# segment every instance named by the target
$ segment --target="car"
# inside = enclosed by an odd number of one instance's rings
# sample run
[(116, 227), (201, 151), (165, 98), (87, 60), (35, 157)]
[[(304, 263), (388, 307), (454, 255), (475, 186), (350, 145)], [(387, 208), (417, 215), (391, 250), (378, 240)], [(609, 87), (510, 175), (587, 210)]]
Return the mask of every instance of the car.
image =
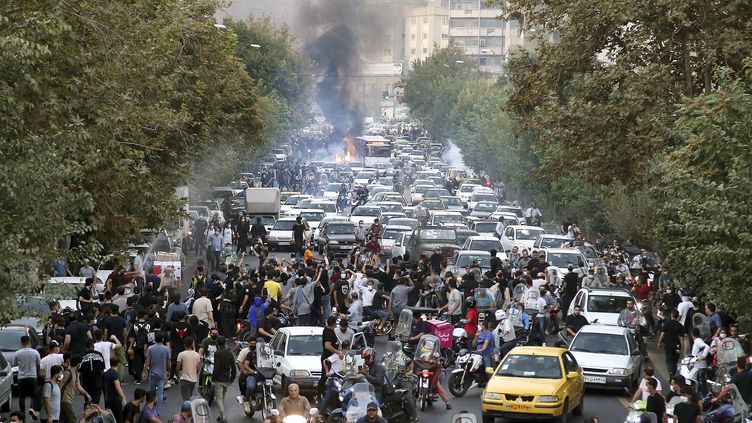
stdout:
[(348, 221), (331, 221), (326, 224), (316, 241), (319, 253), (330, 252), (336, 255), (347, 255), (352, 249), (355, 243), (355, 224)]
[(432, 213), (429, 224), (433, 226), (444, 226), (463, 227), (467, 228), (464, 216), (458, 212), (442, 211), (440, 212), (436, 212)]
[(536, 421), (555, 418), (566, 422), (568, 414), (582, 415), (584, 407), (584, 389), (585, 385), (582, 370), (573, 354), (564, 348), (520, 346), (514, 348), (508, 353), (497, 367), (484, 388), (482, 396), (482, 423), (493, 423), (496, 418), (524, 419)]
[(434, 185), (414, 185), (411, 191), (411, 199), (412, 205), (416, 205), (423, 201), (425, 192), (434, 188)]
[(436, 188), (428, 190), (424, 193), (424, 198), (432, 198), (441, 199), (441, 197), (445, 197), (449, 196), (449, 192), (446, 189), (442, 188)]
[(297, 208), (298, 203), (302, 200), (312, 198), (312, 195), (299, 194), (295, 194), (287, 197), (287, 199), (281, 204), (280, 209), (280, 213), (283, 215), (289, 214), (292, 209)]
[(504, 205), (499, 205), (497, 208), (497, 212), (503, 212), (512, 213), (517, 216), (520, 221), (524, 221), (524, 213), (521, 207), (517, 206), (502, 204)]
[(386, 226), (405, 226), (409, 227), (413, 230), (419, 226), (419, 222), (415, 219), (411, 218), (394, 218), (389, 220)]
[(638, 343), (628, 328), (624, 327), (600, 325), (584, 325), (574, 337), (569, 346), (569, 350), (573, 355), (582, 368), (584, 381), (587, 386), (598, 387), (612, 387), (625, 388), (631, 392), (640, 384), (642, 356)]
[[(13, 366), (15, 353), (22, 348), (21, 341), (21, 336), (29, 336), (32, 350), (42, 346), (41, 339), (38, 335), (36, 330), (32, 327), (27, 325), (7, 325), (0, 328), (0, 351), (6, 362)], [(12, 386), (14, 391), (17, 391), (18, 383), (18, 367), (12, 367)]]
[(496, 255), (503, 260), (507, 258), (501, 249), (501, 244), (498, 238), (491, 236), (480, 235), (478, 236), (471, 236), (464, 242), (462, 246), (462, 250), (476, 250), (489, 251), (493, 249), (500, 253)]
[[(287, 392), (288, 386), (292, 383), (297, 383), (302, 393), (316, 393), (319, 379), (321, 375), (321, 347), (323, 332), (323, 327), (313, 326), (293, 326), (280, 328), (268, 344), (274, 353), (268, 360), (274, 359), (273, 363), (260, 363), (264, 367), (279, 369), (273, 379), (274, 385), (282, 387), (281, 392)], [(366, 347), (365, 336), (361, 333), (356, 333), (353, 338), (351, 350), (353, 352), (356, 366), (363, 366), (363, 360), (358, 352)]]
[(284, 204), (289, 197), (295, 195), (299, 195), (300, 193), (301, 192), (283, 191), (281, 192), (280, 193), (280, 204)]
[(314, 244), (318, 244), (321, 233), (328, 223), (335, 222), (350, 222), (348, 216), (335, 215), (337, 216), (328, 216), (323, 218), (319, 224), (318, 228), (313, 231)]
[(460, 212), (464, 214), (468, 213), (467, 204), (460, 199), (460, 198), (455, 196), (443, 195), (438, 198), (443, 201), (447, 206), (447, 211), (456, 211)]
[(464, 275), (467, 271), (468, 267), (479, 267), (482, 275), (483, 274), (491, 269), (490, 260), (491, 256), (489, 251), (475, 250), (460, 250), (462, 251), (457, 251), (451, 259), (446, 271), (451, 271), (453, 275)]
[(361, 185), (366, 185), (376, 176), (376, 172), (372, 170), (365, 170), (358, 172), (355, 176), (353, 180), (353, 188)]
[(505, 226), (514, 225), (519, 225), (524, 223), (524, 219), (518, 218), (515, 214), (506, 212), (501, 212), (497, 211), (490, 214), (486, 220), (500, 221), (498, 220), (503, 217)]
[(495, 237), (496, 233), (496, 227), (499, 222), (497, 221), (475, 221), (470, 224), (470, 228), (476, 231), (481, 235), (491, 237)]
[(587, 274), (589, 267), (586, 257), (581, 251), (575, 248), (547, 248), (539, 250), (539, 253), (543, 255), (543, 260), (549, 264), (549, 271), (555, 270), (558, 276), (562, 281), (570, 262), (574, 267), (574, 272), (578, 274), (578, 279), (582, 280)]
[(536, 226), (518, 225), (512, 225), (507, 227), (506, 227), (501, 237), (501, 241), (504, 251), (510, 251), (513, 247), (517, 246), (519, 250), (526, 249), (531, 250), (535, 241), (539, 235), (547, 233), (545, 229)]
[(0, 355), (0, 411), (6, 412), (11, 411), (12, 402), (13, 380), (14, 375), (11, 364), (7, 361), (3, 355)]
[(480, 201), (475, 204), (474, 207), (471, 207), (470, 216), (476, 217), (482, 219), (488, 219), (491, 214), (495, 212), (496, 208), (496, 203), (487, 201)]
[(456, 238), (456, 245), (463, 245), (468, 238), (474, 236), (479, 236), (480, 234), (476, 231), (471, 229), (463, 228), (455, 228)]
[(404, 206), (402, 207), (407, 207), (407, 202), (401, 193), (396, 192), (392, 191), (388, 191), (384, 192), (380, 192), (373, 194), (369, 200), (369, 204), (379, 202), (398, 202)]
[(286, 150), (282, 148), (276, 148), (272, 150), (272, 154), (275, 160), (275, 161), (282, 162), (288, 159), (287, 158)]
[(580, 250), (585, 256), (587, 260), (589, 267), (592, 268), (598, 265), (603, 264), (604, 261), (600, 254), (597, 250), (590, 242), (584, 242), (579, 245), (575, 244), (574, 248)]
[(359, 206), (355, 208), (352, 212), (350, 216), (350, 221), (354, 223), (354, 224), (358, 224), (361, 220), (368, 226), (374, 222), (374, 220), (379, 218), (381, 213), (381, 208), (377, 206)]
[(571, 239), (564, 235), (550, 234), (540, 234), (533, 244), (533, 248), (541, 249), (542, 248), (560, 248), (569, 243)]
[(485, 192), (481, 191), (472, 193), (468, 201), (468, 209), (472, 211), (479, 202), (485, 202), (494, 204), (494, 208), (491, 212), (495, 211), (495, 210), (498, 205), (498, 200), (496, 196), (493, 192)]
[(411, 257), (418, 258), (422, 254), (432, 254), (435, 248), (439, 247), (445, 257), (451, 257), (455, 250), (459, 250), (459, 246), (456, 244), (457, 240), (456, 232), (454, 228), (449, 228), (433, 226), (427, 226), (414, 229), (408, 245), (407, 249)]
[[(276, 221), (272, 229), (267, 236), (268, 246), (270, 250), (277, 248), (291, 248), (292, 236), (292, 228), (296, 221), (296, 217), (283, 217)], [(312, 233), (310, 229), (305, 231), (304, 240), (310, 239)]]
[(385, 225), (389, 223), (392, 219), (399, 218), (405, 218), (408, 216), (403, 212), (383, 212), (380, 216), (380, 223), (384, 224)]
[(406, 250), (405, 241), (405, 234), (411, 235), (413, 230), (411, 227), (407, 226), (387, 225), (382, 233), (379, 241), (382, 249), (382, 253), (388, 256), (403, 256)]
[(310, 229), (313, 230), (317, 229), (322, 219), (328, 216), (324, 210), (315, 208), (308, 209), (302, 209), (298, 210), (297, 216), (303, 217), (301, 218), (308, 223)]
[(323, 189), (323, 198), (330, 200), (336, 200), (339, 196), (340, 188), (342, 184), (338, 183), (333, 183), (329, 182)]
[(380, 184), (382, 185), (369, 185), (368, 188), (369, 192), (372, 196), (381, 192), (390, 192), (388, 193), (394, 192), (394, 186), (392, 185), (386, 185)]
[(422, 201), (416, 206), (415, 211), (415, 217), (420, 220), (421, 219), (426, 222), (430, 220), (432, 213), (438, 211), (445, 211), (446, 207), (445, 203), (438, 199), (427, 199)]
[(475, 184), (463, 183), (457, 191), (457, 195), (460, 199), (466, 203), (469, 201), (475, 188), (480, 186), (479, 184)]
[(372, 205), (380, 207), (382, 212), (392, 212), (403, 213), (404, 207), (401, 203), (397, 202), (389, 201), (382, 201), (380, 202), (372, 203)]
[(568, 314), (572, 314), (575, 306), (581, 306), (581, 313), (591, 324), (596, 321), (602, 325), (617, 326), (618, 322), (618, 318), (622, 310), (626, 309), (627, 301), (631, 299), (639, 309), (639, 304), (628, 290), (620, 288), (581, 288), (575, 296), (569, 307)]

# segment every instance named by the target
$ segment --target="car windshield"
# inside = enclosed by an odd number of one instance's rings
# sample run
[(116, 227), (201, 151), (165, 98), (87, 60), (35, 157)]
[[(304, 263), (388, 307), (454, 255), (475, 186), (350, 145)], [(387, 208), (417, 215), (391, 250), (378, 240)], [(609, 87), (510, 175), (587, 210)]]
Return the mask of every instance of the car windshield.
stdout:
[(470, 249), (476, 250), (489, 251), (492, 249), (500, 250), (501, 246), (499, 240), (473, 240), (470, 244)]
[(448, 191), (445, 189), (435, 189), (431, 190), (428, 190), (425, 195), (426, 197), (437, 198), (448, 195)]
[(337, 223), (339, 224), (329, 224), (327, 227), (327, 233), (332, 234), (353, 234), (355, 229), (355, 225), (353, 224)]
[(568, 241), (563, 239), (557, 238), (551, 238), (543, 237), (540, 244), (540, 248), (559, 248), (563, 246), (563, 245)]
[(276, 221), (274, 217), (272, 216), (261, 216), (261, 221), (263, 225), (274, 225), (274, 224)]
[(482, 202), (484, 203), (477, 203), (473, 210), (476, 211), (484, 211), (491, 212), (495, 211), (495, 204), (486, 202)]
[(301, 201), (302, 198), (298, 196), (289, 196), (285, 202), (286, 205), (297, 205), (299, 201)]
[(393, 230), (392, 230), (386, 229), (382, 236), (383, 239), (397, 239), (402, 232), (403, 231)]
[(324, 212), (301, 212), (300, 216), (307, 221), (312, 222), (317, 222), (322, 220), (325, 216)]
[(521, 240), (534, 240), (541, 234), (546, 233), (541, 229), (516, 229), (516, 239)]
[(445, 210), (446, 206), (443, 202), (439, 201), (425, 201), (421, 203), (421, 207), (422, 207), (428, 210)]
[(380, 208), (368, 207), (358, 207), (353, 211), (352, 215), (361, 216), (379, 216), (380, 212)]
[(464, 217), (461, 215), (435, 215), (433, 218), (434, 223), (438, 224), (441, 223), (464, 223)]
[(375, 173), (373, 172), (359, 172), (356, 177), (356, 179), (370, 179), (375, 176)]
[(420, 239), (424, 240), (435, 241), (443, 241), (454, 242), (456, 239), (456, 234), (454, 230), (448, 229), (422, 229), (419, 234)]
[(474, 194), (472, 197), (472, 201), (478, 202), (481, 201), (485, 201), (494, 202), (497, 200), (495, 195), (493, 194)]
[(523, 215), (522, 210), (519, 209), (514, 207), (504, 206), (499, 206), (498, 208), (497, 206), (497, 211), (502, 212), (509, 212), (514, 214), (519, 217), (523, 217)]
[(311, 207), (314, 208), (323, 210), (326, 212), (332, 213), (336, 213), (337, 212), (336, 205), (335, 203), (311, 203)]
[(550, 265), (562, 268), (566, 268), (570, 262), (576, 267), (578, 267), (582, 264), (578, 262), (581, 260), (580, 255), (575, 253), (553, 253), (549, 252), (546, 256), (546, 260)]
[(273, 227), (273, 230), (286, 231), (292, 230), (293, 225), (296, 223), (294, 220), (283, 220), (276, 222)]
[(484, 268), (490, 268), (490, 255), (488, 255), (460, 254), (455, 265), (460, 268), (464, 268), (471, 265), (477, 261), (479, 267)]
[(405, 208), (400, 204), (380, 204), (379, 206), (383, 212), (401, 212)]
[(468, 185), (467, 186), (463, 186), (460, 188), (460, 192), (465, 193), (472, 192), (476, 187), (477, 186)]
[(8, 330), (10, 329), (2, 329), (0, 332), (0, 350), (8, 352), (9, 351), (16, 351), (22, 348), (20, 339), (24, 334), (22, 330), (16, 329)]
[(463, 203), (459, 198), (455, 197), (449, 197), (443, 196), (439, 198), (450, 206), (463, 206)]
[(429, 190), (433, 188), (431, 186), (427, 186), (423, 185), (421, 186), (416, 186), (415, 191), (415, 193), (422, 194), (426, 193)]
[(530, 355), (510, 354), (504, 361), (497, 371), (496, 375), (500, 376), (524, 378), (557, 379), (562, 379), (562, 372), (559, 358), (555, 356), (542, 356)]
[(476, 231), (480, 232), (489, 233), (494, 233), (496, 229), (497, 223), (495, 222), (478, 222), (480, 223), (476, 223), (474, 227)]
[(621, 355), (623, 356), (628, 354), (628, 348), (626, 339), (623, 335), (598, 333), (586, 333), (580, 332), (575, 338), (569, 349), (573, 352), (581, 352), (601, 354)]
[(411, 227), (409, 228), (414, 229), (418, 227), (418, 221), (414, 219), (402, 218), (392, 218), (389, 223), (393, 225)]
[(317, 356), (321, 354), (321, 335), (317, 336), (307, 336), (299, 335), (290, 337), (287, 348), (287, 356), (292, 355)]
[(592, 295), (592, 294), (588, 296), (587, 312), (606, 313), (619, 313), (626, 308), (626, 303), (632, 297), (619, 296)]

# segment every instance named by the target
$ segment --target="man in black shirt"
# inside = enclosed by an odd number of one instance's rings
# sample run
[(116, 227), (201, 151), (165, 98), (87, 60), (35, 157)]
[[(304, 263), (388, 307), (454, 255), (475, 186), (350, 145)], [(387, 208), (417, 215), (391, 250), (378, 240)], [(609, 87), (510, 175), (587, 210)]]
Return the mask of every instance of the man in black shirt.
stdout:
[(76, 320), (70, 324), (68, 326), (65, 331), (64, 350), (73, 354), (83, 356), (86, 350), (86, 345), (87, 339), (93, 339), (92, 335), (88, 327), (84, 321), (84, 316), (79, 312), (75, 312)]
[[(730, 383), (734, 384), (737, 388), (741, 397), (743, 398), (748, 405), (752, 403), (752, 370), (747, 370), (746, 357), (741, 357), (737, 359), (736, 366), (736, 373), (731, 378)], [(725, 398), (731, 388), (727, 385), (722, 391), (711, 400), (713, 403), (717, 403)]]
[(678, 305), (681, 301), (680, 296), (675, 292), (673, 287), (669, 285), (665, 294), (663, 295), (662, 300), (663, 304), (670, 310), (673, 309), (677, 309)]
[(679, 351), (682, 351), (684, 347), (683, 343), (684, 327), (679, 321), (680, 314), (676, 309), (671, 312), (671, 319), (665, 322), (660, 336), (658, 342), (659, 349), (665, 340), (665, 356), (667, 369), (670, 377), (676, 372), (678, 360), (679, 360)]
[(334, 354), (339, 354), (341, 359), (345, 358), (339, 351), (337, 347), (339, 342), (334, 329), (335, 329), (337, 318), (336, 316), (329, 316), (327, 319), (325, 328), (323, 329), (322, 338), (322, 352), (320, 357), (321, 363), (321, 375), (318, 386), (318, 390), (319, 394), (323, 394), (326, 380), (326, 372), (324, 366), (324, 360)]
[(561, 300), (561, 309), (566, 317), (570, 304), (574, 298), (577, 292), (578, 288), (578, 274), (574, 272), (574, 266), (570, 263), (568, 266), (568, 273), (564, 276), (563, 280)]
[(501, 259), (497, 256), (497, 250), (495, 249), (491, 249), (490, 251), (491, 257), (489, 262), (491, 267), (490, 271), (492, 275), (496, 275), (498, 271), (502, 269), (503, 268), (503, 264)]
[(441, 253), (441, 251), (440, 247), (436, 247), (433, 254), (431, 255), (429, 259), (430, 261), (431, 269), (433, 269), (435, 273), (439, 274), (441, 270), (441, 261), (442, 263), (444, 257)]
[(103, 386), (103, 377), (105, 365), (103, 355), (94, 349), (94, 339), (86, 339), (87, 352), (82, 356), (82, 361), (79, 367), (80, 379), (81, 384), (85, 391), (90, 395), (92, 403), (99, 404), (101, 398)]
[[(349, 295), (350, 286), (347, 278), (340, 277), (340, 279), (335, 282), (333, 294), (336, 306), (338, 313), (344, 314), (347, 313), (347, 305), (344, 303)], [(341, 273), (346, 275), (346, 272)]]
[(589, 323), (585, 317), (581, 315), (581, 308), (578, 304), (574, 306), (573, 314), (567, 316), (565, 321), (567, 333), (573, 337), (574, 337), (581, 328)]
[(134, 392), (134, 399), (126, 404), (123, 411), (123, 423), (138, 423), (140, 420), (140, 409), (145, 400), (146, 392), (144, 389), (138, 388)]
[(651, 377), (646, 380), (646, 383), (649, 394), (647, 398), (645, 411), (654, 413), (661, 422), (665, 421), (666, 404), (665, 400), (660, 393), (657, 392), (657, 381)]
[(408, 341), (409, 344), (415, 346), (423, 335), (429, 334), (429, 329), (427, 324), (421, 317), (420, 313), (413, 314), (413, 323)]
[(269, 307), (265, 309), (264, 316), (262, 323), (259, 328), (258, 333), (267, 343), (271, 341), (272, 337), (276, 334), (277, 330), (282, 326), (279, 321), (274, 315), (274, 308)]
[(302, 217), (298, 216), (296, 219), (296, 223), (292, 225), (292, 235), (294, 246), (294, 251), (299, 258), (302, 253), (302, 250), (304, 242), (306, 226), (302, 221)]

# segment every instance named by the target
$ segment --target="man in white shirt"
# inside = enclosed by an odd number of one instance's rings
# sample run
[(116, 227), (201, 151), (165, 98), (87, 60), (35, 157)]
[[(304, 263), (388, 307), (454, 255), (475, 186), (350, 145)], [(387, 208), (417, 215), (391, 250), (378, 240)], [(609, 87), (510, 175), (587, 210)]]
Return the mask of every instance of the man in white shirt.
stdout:
[(111, 338), (107, 340), (103, 340), (103, 331), (97, 330), (94, 335), (96, 341), (94, 345), (94, 350), (102, 354), (104, 359), (105, 373), (110, 367), (110, 359), (111, 353), (114, 349), (122, 347), (118, 339), (114, 334), (109, 337)]
[(533, 288), (537, 290), (539, 290), (542, 285), (545, 285), (546, 281), (545, 278), (545, 274), (541, 272), (540, 272), (536, 275), (536, 279), (533, 279), (532, 284)]
[(192, 313), (201, 321), (208, 323), (210, 327), (214, 327), (213, 309), (211, 301), (208, 297), (208, 293), (206, 288), (201, 288), (200, 293), (201, 297), (195, 300), (192, 306)]
[(453, 278), (448, 281), (450, 287), (450, 291), (448, 295), (447, 310), (451, 320), (452, 324), (457, 324), (460, 320), (462, 316), (462, 305), (463, 297), (461, 292), (457, 289), (456, 282)]
[(644, 374), (636, 391), (632, 398), (632, 402), (637, 401), (639, 398), (643, 401), (647, 401), (647, 399), (650, 394), (647, 388), (647, 380), (651, 378), (655, 379), (657, 383), (656, 389), (660, 394), (662, 390), (661, 382), (658, 379), (654, 377), (654, 369), (651, 367), (645, 367), (643, 371)]
[[(324, 364), (327, 376), (335, 372), (339, 372), (343, 370), (344, 364), (344, 359), (340, 359), (339, 354), (333, 354), (324, 360)], [(350, 349), (351, 344), (350, 341), (344, 340), (341, 345), (340, 352), (345, 359)]]
[(498, 238), (501, 238), (505, 229), (506, 226), (504, 222), (504, 217), (500, 216), (498, 220), (499, 220), (495, 228), (495, 233)]
[(699, 328), (694, 327), (691, 331), (690, 335), (692, 340), (691, 355), (698, 359), (693, 366), (699, 370), (698, 377), (698, 391), (704, 396), (707, 392), (707, 387), (706, 382), (707, 376), (707, 365), (706, 358), (709, 351), (709, 347), (700, 336)]
[(682, 302), (677, 306), (677, 310), (680, 316), (679, 321), (681, 324), (686, 326), (685, 322), (688, 312), (688, 310), (692, 308), (692, 303), (689, 296), (683, 295), (681, 296)]
[(516, 340), (515, 330), (511, 321), (507, 317), (505, 310), (497, 310), (495, 313), (496, 320), (498, 321), (497, 327), (493, 330), (493, 334), (497, 348), (499, 352), (499, 359), (502, 359), (505, 355), (507, 351), (511, 350), (515, 343), (511, 342)]
[(57, 365), (62, 365), (64, 361), (62, 352), (60, 354), (60, 346), (58, 342), (52, 339), (49, 344), (49, 353), (45, 357), (40, 360), (40, 369), (43, 373), (46, 381), (50, 380), (51, 370), (52, 366)]
[(142, 278), (145, 278), (144, 263), (144, 252), (142, 251), (138, 251), (137, 255), (134, 257), (133, 262), (133, 272), (138, 272)]

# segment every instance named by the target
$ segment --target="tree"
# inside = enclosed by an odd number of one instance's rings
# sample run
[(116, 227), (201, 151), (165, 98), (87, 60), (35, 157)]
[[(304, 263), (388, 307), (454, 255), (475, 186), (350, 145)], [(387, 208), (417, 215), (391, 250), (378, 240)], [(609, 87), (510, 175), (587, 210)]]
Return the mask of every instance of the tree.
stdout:
[(656, 233), (666, 254), (671, 270), (684, 285), (705, 293), (746, 322), (752, 322), (752, 313), (747, 302), (752, 292), (748, 279), (752, 268), (752, 222), (749, 218), (752, 201), (752, 193), (749, 188), (752, 180), (752, 152), (749, 147), (752, 136), (752, 58), (746, 60), (742, 72), (736, 73), (725, 67), (718, 71), (713, 79), (719, 84), (717, 90), (697, 97), (688, 97), (680, 105), (676, 122), (671, 128), (672, 135), (685, 141), (683, 145), (665, 157), (657, 168), (658, 183), (652, 193), (661, 204)]
[[(260, 139), (261, 122), (255, 109), (256, 97), (252, 83), (235, 53), (236, 35), (229, 31), (217, 31), (212, 17), (219, 3), (214, 0), (132, 0), (108, 2), (30, 0), (22, 2), (0, 3), (0, 93), (0, 158), (0, 174), (3, 178), (0, 189), (0, 227), (5, 236), (0, 245), (3, 263), (0, 267), (0, 290), (21, 294), (35, 292), (39, 284), (37, 276), (54, 260), (64, 256), (70, 261), (107, 251), (120, 252), (145, 226), (158, 228), (178, 213), (175, 188), (188, 182), (193, 162), (200, 161), (215, 148), (228, 148), (238, 155), (246, 155)], [(7, 317), (12, 310), (13, 296), (0, 297), (0, 318)]]

